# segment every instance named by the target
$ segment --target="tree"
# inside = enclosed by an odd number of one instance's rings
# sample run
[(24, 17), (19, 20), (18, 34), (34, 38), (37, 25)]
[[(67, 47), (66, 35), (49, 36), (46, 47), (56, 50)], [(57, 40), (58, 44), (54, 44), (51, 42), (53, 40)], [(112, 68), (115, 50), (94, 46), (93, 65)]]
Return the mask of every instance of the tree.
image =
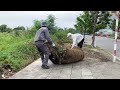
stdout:
[(93, 33), (92, 40), (92, 46), (94, 49), (95, 46), (95, 42), (94, 44), (95, 40), (95, 32), (96, 32), (101, 29), (103, 29), (107, 27), (108, 24), (109, 26), (110, 21), (110, 17), (109, 12), (105, 11), (90, 11), (91, 15), (91, 19), (93, 23), (93, 30), (92, 35)]
[(81, 30), (79, 31), (84, 34), (84, 39), (85, 37), (85, 33), (90, 33), (88, 34), (92, 33), (92, 27), (93, 29), (91, 20), (90, 16), (89, 11), (84, 11), (82, 15), (78, 16), (77, 19), (76, 24), (74, 25), (77, 30)]
[(110, 22), (110, 16), (108, 12), (106, 11), (85, 11), (84, 10), (83, 15), (79, 15), (81, 16), (77, 17), (77, 21), (80, 23), (77, 23), (75, 27), (80, 28), (78, 29), (83, 29), (84, 32), (88, 33), (93, 34), (92, 39), (92, 43), (91, 44), (94, 48), (95, 46), (94, 47), (95, 36), (95, 32), (99, 31), (98, 30), (106, 28), (107, 26)]
[(72, 28), (68, 28), (67, 31), (73, 33), (73, 34), (77, 32), (78, 31)]
[(12, 30), (12, 28), (6, 28), (6, 32), (10, 33)]
[(2, 24), (0, 27), (0, 32), (6, 32), (7, 26), (8, 25)]
[[(115, 30), (116, 19), (114, 17), (113, 21), (111, 18), (111, 21), (109, 25), (110, 29), (111, 28), (114, 32)], [(118, 28), (120, 28), (120, 18), (119, 16)]]
[(84, 11), (83, 15), (81, 17), (83, 20), (85, 24), (84, 26), (85, 30), (85, 33), (87, 33), (91, 34), (92, 32), (93, 27), (91, 18), (90, 13), (89, 11)]
[(3, 24), (0, 26), (0, 32), (8, 32), (8, 33), (12, 31), (12, 29), (7, 27), (7, 25)]
[(94, 49), (95, 45), (94, 43), (95, 41), (95, 37), (96, 25), (99, 12), (100, 11), (93, 11), (95, 12), (90, 12), (94, 15), (93, 20), (94, 18), (93, 27), (93, 31), (92, 42), (92, 46)]
[(19, 26), (17, 27), (16, 27), (12, 30), (25, 30), (25, 27), (23, 26)]
[(53, 34), (57, 31), (56, 30), (55, 26), (56, 28), (55, 23), (55, 16), (53, 15), (48, 15), (47, 19), (45, 20), (48, 24), (48, 28), (50, 33)]
[(53, 15), (48, 15), (47, 19), (43, 20), (35, 20), (33, 21), (34, 25), (34, 26), (36, 29), (37, 30), (41, 27), (41, 23), (45, 21), (46, 23), (47, 21), (49, 31), (52, 35), (53, 34), (57, 31), (57, 26), (55, 26), (55, 16)]
[(86, 24), (82, 18), (78, 17), (77, 18), (77, 23), (78, 24), (74, 25), (77, 30), (81, 30), (79, 31), (84, 34), (84, 38), (85, 38), (86, 26)]
[(36, 29), (37, 31), (41, 26), (41, 22), (44, 20), (33, 20), (34, 26)]

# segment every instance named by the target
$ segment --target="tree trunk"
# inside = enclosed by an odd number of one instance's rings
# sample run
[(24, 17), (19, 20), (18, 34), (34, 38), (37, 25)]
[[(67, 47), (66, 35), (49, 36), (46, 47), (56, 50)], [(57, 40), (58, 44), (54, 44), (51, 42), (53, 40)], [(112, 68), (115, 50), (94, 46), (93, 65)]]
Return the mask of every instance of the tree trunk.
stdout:
[(85, 30), (83, 34), (84, 38), (85, 40)]
[(97, 20), (99, 11), (95, 11), (94, 21), (93, 25), (93, 29), (92, 42), (92, 47), (95, 48), (95, 33)]
[(95, 48), (95, 34), (93, 32), (92, 41), (92, 47)]
[(86, 29), (84, 29), (84, 44), (85, 42), (85, 37)]

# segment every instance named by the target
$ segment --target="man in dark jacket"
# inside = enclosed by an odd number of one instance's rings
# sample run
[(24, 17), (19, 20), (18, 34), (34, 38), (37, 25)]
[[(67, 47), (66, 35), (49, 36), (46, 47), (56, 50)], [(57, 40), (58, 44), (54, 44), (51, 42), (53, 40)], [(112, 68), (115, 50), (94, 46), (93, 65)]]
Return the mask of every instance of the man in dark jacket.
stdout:
[(42, 62), (42, 66), (40, 66), (44, 69), (49, 69), (49, 66), (47, 65), (50, 53), (48, 48), (46, 44), (45, 43), (46, 39), (51, 46), (55, 46), (55, 45), (50, 37), (50, 35), (47, 27), (47, 23), (45, 22), (44, 21), (41, 25), (41, 27), (36, 33), (34, 40), (36, 46), (40, 54), (40, 55)]

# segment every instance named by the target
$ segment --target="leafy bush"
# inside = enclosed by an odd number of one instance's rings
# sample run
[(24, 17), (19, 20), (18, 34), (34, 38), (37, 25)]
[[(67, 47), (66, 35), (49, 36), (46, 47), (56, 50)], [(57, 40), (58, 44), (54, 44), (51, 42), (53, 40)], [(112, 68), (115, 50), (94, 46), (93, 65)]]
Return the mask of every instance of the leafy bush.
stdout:
[(21, 32), (20, 35), (20, 37), (16, 37), (13, 35), (9, 33), (3, 33), (1, 34), (0, 32), (0, 52), (1, 50), (0, 55), (0, 68), (11, 69), (14, 71), (20, 70), (22, 68), (32, 62), (38, 58), (39, 58), (39, 54), (37, 50), (36, 49), (35, 44), (34, 46), (33, 36), (26, 32)]
[(59, 31), (53, 35), (52, 34), (52, 39), (57, 43), (61, 44), (64, 43), (68, 43), (72, 41), (68, 38), (67, 37), (67, 33), (69, 32), (62, 30), (60, 31)]

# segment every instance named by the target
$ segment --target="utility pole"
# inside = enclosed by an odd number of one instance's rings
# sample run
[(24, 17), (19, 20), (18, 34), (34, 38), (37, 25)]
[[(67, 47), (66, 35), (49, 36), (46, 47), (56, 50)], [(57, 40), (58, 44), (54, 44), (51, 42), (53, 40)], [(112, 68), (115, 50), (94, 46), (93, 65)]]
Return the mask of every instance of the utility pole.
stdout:
[(119, 11), (110, 11), (110, 14), (115, 14), (116, 18), (116, 22), (115, 33), (114, 45), (114, 49), (113, 62), (117, 61), (116, 60), (116, 53), (117, 45), (117, 41), (118, 29), (119, 16)]

